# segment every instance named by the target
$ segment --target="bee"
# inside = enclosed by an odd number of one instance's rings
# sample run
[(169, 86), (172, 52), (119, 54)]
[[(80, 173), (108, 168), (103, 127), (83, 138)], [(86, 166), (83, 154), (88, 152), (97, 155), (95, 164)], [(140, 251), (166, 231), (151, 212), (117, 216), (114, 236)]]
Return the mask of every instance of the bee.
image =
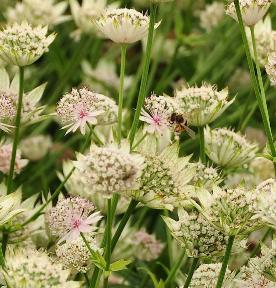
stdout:
[(187, 126), (187, 120), (182, 116), (184, 115), (178, 114), (174, 112), (174, 113), (171, 114), (170, 119), (170, 123), (174, 128), (175, 133), (180, 134), (185, 131), (191, 138), (194, 138), (196, 133)]

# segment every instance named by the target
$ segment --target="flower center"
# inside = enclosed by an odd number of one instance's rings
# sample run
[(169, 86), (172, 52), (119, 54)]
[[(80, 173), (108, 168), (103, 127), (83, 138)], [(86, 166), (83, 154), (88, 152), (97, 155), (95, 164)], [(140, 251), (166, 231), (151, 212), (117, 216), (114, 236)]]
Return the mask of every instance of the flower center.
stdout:
[(80, 225), (81, 227), (82, 221), (81, 219), (80, 219), (73, 219), (72, 224), (72, 229), (79, 229)]
[(84, 110), (80, 110), (79, 114), (79, 118), (82, 119), (88, 116), (88, 112)]
[(153, 118), (153, 120), (156, 125), (160, 125), (161, 123), (161, 117), (158, 115), (154, 115)]

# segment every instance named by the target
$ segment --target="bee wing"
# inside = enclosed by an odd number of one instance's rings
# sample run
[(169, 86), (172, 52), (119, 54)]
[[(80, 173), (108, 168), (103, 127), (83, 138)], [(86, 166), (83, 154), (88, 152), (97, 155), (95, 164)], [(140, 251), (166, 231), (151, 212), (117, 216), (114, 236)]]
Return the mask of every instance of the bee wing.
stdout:
[(186, 125), (184, 126), (185, 130), (189, 136), (193, 139), (195, 138), (196, 133), (191, 129), (187, 126)]

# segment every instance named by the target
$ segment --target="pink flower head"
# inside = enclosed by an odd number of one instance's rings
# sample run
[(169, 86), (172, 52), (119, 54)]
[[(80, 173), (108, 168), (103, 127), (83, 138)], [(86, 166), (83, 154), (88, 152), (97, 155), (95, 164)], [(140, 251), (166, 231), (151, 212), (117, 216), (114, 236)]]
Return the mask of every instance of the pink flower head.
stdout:
[(99, 96), (104, 97), (104, 96), (93, 92), (85, 88), (78, 89), (74, 89), (69, 93), (65, 94), (59, 102), (57, 108), (57, 115), (62, 124), (64, 124), (63, 129), (68, 129), (66, 133), (67, 134), (70, 132), (76, 132), (77, 129), (80, 129), (81, 133), (85, 134), (86, 125), (96, 125), (98, 122), (98, 117), (105, 113), (105, 108), (107, 109), (100, 101)]
[(141, 113), (140, 120), (148, 124), (148, 125), (146, 128), (146, 132), (152, 134), (156, 133), (160, 135), (163, 135), (164, 131), (168, 128), (168, 121), (166, 117), (160, 111), (160, 113), (149, 111), (149, 113), (147, 112), (143, 109)]
[(80, 235), (80, 233), (91, 233), (96, 232), (97, 228), (96, 224), (102, 217), (99, 212), (95, 212), (95, 208), (93, 204), (89, 201), (85, 199), (78, 197), (72, 197), (59, 201), (56, 206), (51, 209), (46, 215), (46, 222), (48, 223), (51, 233), (55, 236), (61, 237), (60, 238), (59, 242), (76, 240)]

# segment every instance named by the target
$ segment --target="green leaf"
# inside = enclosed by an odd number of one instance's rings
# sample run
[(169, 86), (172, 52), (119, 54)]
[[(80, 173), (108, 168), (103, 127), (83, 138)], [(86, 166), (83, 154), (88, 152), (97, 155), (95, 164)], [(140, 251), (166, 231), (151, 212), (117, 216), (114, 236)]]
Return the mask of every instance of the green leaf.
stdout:
[(155, 275), (148, 269), (144, 267), (140, 267), (137, 269), (145, 271), (149, 276), (151, 279), (153, 283), (155, 288), (161, 288), (159, 287), (160, 281), (159, 283)]
[(99, 268), (104, 271), (106, 266), (106, 262), (103, 256), (97, 251), (90, 250), (92, 251), (90, 251), (91, 255), (91, 259), (93, 264)]
[(127, 268), (127, 264), (128, 265), (133, 261), (131, 260), (126, 260), (122, 259), (120, 260), (119, 260), (115, 262), (110, 265), (110, 271), (114, 272), (115, 271), (119, 271), (123, 270)]

